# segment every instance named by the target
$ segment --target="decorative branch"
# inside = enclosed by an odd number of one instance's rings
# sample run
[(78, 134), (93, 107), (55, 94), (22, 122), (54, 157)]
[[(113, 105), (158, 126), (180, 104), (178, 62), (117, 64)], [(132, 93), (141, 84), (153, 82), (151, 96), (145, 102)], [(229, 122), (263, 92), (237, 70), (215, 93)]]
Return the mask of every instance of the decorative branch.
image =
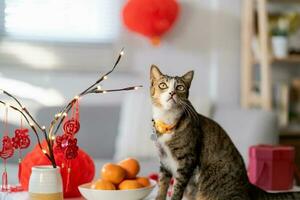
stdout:
[[(55, 164), (51, 158), (51, 157), (43, 147), (42, 147), (39, 135), (35, 127), (30, 121), (26, 115), (26, 113), (25, 113), (20, 109), (5, 102), (0, 100), (0, 104), (2, 104), (8, 108), (12, 109), (20, 113), (24, 117), (26, 121), (29, 125), (35, 134), (38, 142), (38, 144), (40, 148), (48, 159), (51, 161), (52, 165), (56, 165)], [(7, 94), (7, 92), (1, 89), (1, 90), (3, 94)], [(22, 104), (17, 103), (20, 105)]]
[[(0, 94), (3, 93), (11, 98), (17, 103), (20, 108), (10, 105), (4, 101), (0, 101), (0, 103), (22, 114), (26, 121), (29, 125), (35, 134), (36, 135), (39, 147), (52, 164), (55, 169), (57, 167), (53, 151), (54, 144), (55, 140), (55, 136), (57, 133), (61, 125), (71, 109), (73, 105), (78, 99), (83, 97), (89, 94), (102, 94), (112, 92), (123, 91), (136, 90), (143, 86), (134, 86), (116, 89), (103, 90), (99, 84), (103, 81), (107, 79), (110, 74), (115, 70), (121, 59), (124, 54), (124, 49), (122, 48), (111, 70), (104, 74), (99, 79), (76, 96), (63, 107), (60, 112), (56, 114), (54, 118), (51, 122), (49, 127), (47, 131), (45, 126), (41, 126), (37, 121), (15, 96), (4, 90), (0, 89)], [(38, 130), (40, 131), (42, 132), (47, 143), (48, 151), (43, 148), (38, 132)], [(35, 125), (38, 129), (35, 128)]]
[[(124, 48), (122, 48), (111, 70), (106, 73), (99, 78), (96, 82), (91, 85), (76, 96), (57, 114), (56, 114), (54, 119), (52, 121), (49, 128), (49, 133), (50, 137), (55, 137), (63, 121), (69, 112), (74, 102), (78, 99), (88, 94), (93, 93), (101, 93), (112, 92), (112, 90), (108, 91), (109, 90), (102, 90), (100, 85), (99, 84), (103, 81), (107, 79), (108, 79), (108, 75), (110, 75), (115, 70), (124, 54)], [(143, 86), (133, 86), (135, 87), (130, 87), (114, 90), (116, 91), (135, 90)], [(58, 124), (54, 132), (53, 133), (54, 127), (57, 122), (58, 122)]]
[(19, 106), (29, 117), (39, 129), (42, 130), (42, 127), (40, 125), (29, 112), (26, 108), (26, 107), (21, 104), (21, 103), (15, 96), (8, 92), (2, 89), (0, 89), (1, 92), (2, 90), (2, 93), (13, 99)]
[[(39, 146), (43, 152), (48, 158), (52, 162), (53, 166), (56, 166), (54, 156), (50, 155), (54, 153), (50, 147), (49, 150), (50, 156), (47, 152), (46, 150), (42, 148), (41, 142), (37, 131), (33, 124), (35, 124), (44, 135), (45, 138), (48, 144), (50, 142), (47, 136), (46, 129), (45, 131), (45, 126), (41, 126), (34, 118), (27, 109), (26, 107), (21, 104), (21, 103), (15, 96), (8, 92), (2, 89), (0, 89), (0, 93), (2, 93), (13, 99), (19, 106), (22, 110), (22, 111), (13, 106), (7, 106), (9, 107), (20, 112), (24, 117), (25, 118), (27, 123), (29, 124), (31, 128), (34, 132), (37, 138)], [(6, 104), (8, 103), (3, 102)], [(30, 118), (31, 122), (29, 120)], [(49, 145), (47, 146), (49, 147)]]
[(95, 93), (93, 94), (103, 93), (107, 93), (121, 91), (137, 90), (142, 87), (140, 84), (139, 86), (129, 87), (117, 89), (112, 89), (104, 90), (96, 88), (95, 88), (89, 92), (90, 94)]

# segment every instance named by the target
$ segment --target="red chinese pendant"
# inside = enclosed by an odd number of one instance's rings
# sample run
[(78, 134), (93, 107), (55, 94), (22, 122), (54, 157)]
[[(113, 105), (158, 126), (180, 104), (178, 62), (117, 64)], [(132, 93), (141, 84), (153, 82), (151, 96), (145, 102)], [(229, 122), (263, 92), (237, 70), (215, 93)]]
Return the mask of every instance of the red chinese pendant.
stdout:
[(56, 143), (55, 150), (59, 152), (64, 154), (65, 158), (68, 160), (74, 159), (77, 157), (78, 153), (77, 139), (76, 138), (72, 138), (72, 136), (68, 134), (64, 134), (61, 136), (57, 136), (56, 139)]
[(73, 118), (65, 122), (63, 127), (64, 133), (72, 135), (74, 135), (78, 132), (80, 128), (80, 124), (79, 121)]
[(7, 159), (13, 156), (14, 152), (14, 149), (11, 138), (8, 136), (4, 136), (2, 140), (2, 150), (0, 152), (0, 157), (4, 159)]
[(78, 150), (77, 139), (75, 138), (76, 132), (77, 134), (80, 128), (79, 117), (79, 104), (78, 99), (73, 103), (72, 108), (71, 120), (66, 118), (65, 119), (63, 127), (63, 131), (64, 131), (62, 135), (56, 137), (56, 144), (54, 148), (57, 152), (63, 153), (66, 160), (71, 160), (76, 158), (78, 154)]
[(15, 135), (12, 139), (12, 143), (15, 149), (25, 149), (29, 147), (30, 145), (30, 138), (28, 134), (28, 129), (19, 129), (15, 130)]
[[(62, 153), (66, 161), (67, 171), (66, 187), (66, 191), (69, 191), (70, 187), (71, 167), (72, 163), (70, 162), (75, 159), (78, 155), (78, 150), (79, 148), (77, 144), (77, 140), (75, 136), (78, 132), (80, 128), (79, 115), (79, 99), (77, 99), (73, 102), (72, 107), (72, 112), (70, 120), (69, 118), (68, 120), (66, 116), (63, 126), (63, 133), (61, 136), (57, 136), (55, 140), (55, 145), (54, 150), (58, 153)], [(64, 171), (64, 165), (66, 164), (62, 164), (62, 171)]]

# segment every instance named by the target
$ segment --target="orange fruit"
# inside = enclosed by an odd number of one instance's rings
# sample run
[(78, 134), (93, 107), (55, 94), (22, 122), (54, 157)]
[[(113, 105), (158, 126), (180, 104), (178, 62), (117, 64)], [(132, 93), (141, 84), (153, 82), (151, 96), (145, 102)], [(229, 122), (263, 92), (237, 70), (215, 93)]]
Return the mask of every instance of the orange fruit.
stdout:
[(120, 166), (125, 169), (126, 173), (126, 178), (129, 179), (134, 179), (139, 172), (140, 171), (140, 167), (139, 163), (136, 159), (132, 158), (128, 158), (124, 160), (123, 160), (120, 162), (119, 163)]
[(125, 180), (119, 184), (118, 189), (121, 190), (129, 190), (134, 189), (143, 188), (143, 185), (138, 182), (135, 180)]
[(115, 164), (111, 163), (107, 163), (102, 167), (101, 174), (101, 178), (104, 180), (109, 181), (114, 184), (118, 184), (124, 180), (126, 173), (126, 171), (121, 167)]
[(102, 190), (116, 190), (116, 188), (114, 184), (108, 181), (107, 181), (100, 179), (96, 181), (91, 185), (92, 190), (93, 189)]
[(145, 187), (147, 187), (151, 185), (149, 178), (145, 177), (138, 177), (137, 176), (136, 181)]

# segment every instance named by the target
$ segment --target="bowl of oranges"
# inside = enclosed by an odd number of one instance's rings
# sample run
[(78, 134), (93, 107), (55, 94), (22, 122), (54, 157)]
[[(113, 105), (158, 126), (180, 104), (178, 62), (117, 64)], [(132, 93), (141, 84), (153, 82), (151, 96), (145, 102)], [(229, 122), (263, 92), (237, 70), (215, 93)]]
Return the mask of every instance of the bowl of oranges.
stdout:
[(136, 159), (132, 158), (128, 158), (123, 160), (117, 164), (113, 163), (107, 163), (103, 165), (100, 173), (100, 177), (96, 181), (79, 186), (79, 190), (83, 196), (88, 200), (100, 200), (98, 199), (115, 200), (119, 199), (126, 200), (138, 200), (143, 199), (149, 195), (157, 183), (147, 177), (138, 176), (140, 169), (140, 164)]

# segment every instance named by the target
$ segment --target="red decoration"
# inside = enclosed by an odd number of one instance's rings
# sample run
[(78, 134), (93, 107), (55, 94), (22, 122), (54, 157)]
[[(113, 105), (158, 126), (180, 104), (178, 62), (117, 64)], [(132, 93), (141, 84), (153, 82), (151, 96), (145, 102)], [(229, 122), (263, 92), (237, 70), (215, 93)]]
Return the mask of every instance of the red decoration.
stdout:
[(156, 173), (151, 173), (148, 177), (152, 180), (156, 181), (157, 183), (159, 180), (159, 175)]
[(13, 147), (11, 138), (8, 136), (4, 136), (2, 140), (2, 150), (0, 152), (0, 157), (4, 159), (7, 159), (13, 156), (14, 152), (14, 147)]
[[(55, 151), (54, 153), (57, 164), (61, 169), (62, 179), (63, 179), (64, 197), (79, 197), (80, 195), (78, 188), (79, 185), (90, 182), (93, 180), (95, 173), (95, 166), (93, 161), (88, 154), (83, 151), (84, 150), (78, 149), (78, 156), (74, 159), (69, 161), (72, 165), (71, 172), (72, 176), (68, 177), (68, 169), (66, 165), (64, 155)], [(33, 151), (28, 153), (22, 162), (22, 167), (21, 182), (22, 186), (25, 190), (29, 190), (28, 189), (29, 178), (31, 174), (31, 170), (32, 166), (41, 165), (51, 165), (50, 161), (46, 157), (41, 150), (37, 145), (33, 150)], [(66, 187), (68, 180), (66, 180), (70, 177), (69, 185), (70, 186)], [(46, 148), (46, 143), (44, 142), (42, 147)]]
[(73, 119), (66, 121), (64, 124), (63, 129), (66, 134), (74, 135), (78, 132), (80, 128), (80, 124), (78, 120), (74, 119)]
[(29, 147), (30, 145), (30, 138), (28, 134), (28, 129), (19, 129), (15, 130), (15, 135), (12, 139), (12, 143), (15, 149), (25, 149)]
[(130, 30), (136, 32), (145, 36), (151, 39), (153, 44), (155, 45), (159, 44), (160, 39), (174, 24), (178, 16), (179, 12), (179, 5), (176, 0), (128, 0), (128, 1), (123, 10), (123, 21), (125, 25)]
[[(173, 187), (175, 183), (175, 179), (173, 177), (170, 181), (170, 186), (167, 194), (170, 198), (172, 195), (173, 191)], [(157, 173), (151, 173), (148, 177), (152, 180), (153, 180), (157, 182), (159, 182), (159, 174)]]
[(72, 164), (71, 160), (75, 159), (78, 155), (78, 151), (77, 140), (74, 135), (79, 131), (80, 127), (79, 118), (79, 98), (76, 98), (72, 103), (72, 116), (70, 120), (67, 119), (67, 115), (65, 118), (63, 129), (64, 133), (60, 136), (57, 136), (55, 141), (56, 143), (54, 147), (54, 150), (56, 150), (56, 153), (59, 154), (63, 153), (63, 156), (67, 162), (62, 165), (66, 165), (67, 169), (67, 174), (65, 187), (65, 192), (68, 193), (71, 189), (70, 187), (71, 175), (73, 175), (71, 172), (73, 167)]
[[(79, 131), (80, 127), (79, 118), (79, 100), (77, 99), (72, 105), (73, 112), (72, 113), (72, 118), (68, 121), (66, 116), (63, 128), (64, 133), (60, 136), (57, 136), (55, 140), (56, 144), (54, 148), (57, 152), (58, 153), (63, 153), (66, 159), (68, 160), (75, 159), (78, 153), (77, 139), (75, 138), (75, 134)], [(70, 167), (70, 163), (68, 163), (68, 167)]]
[(78, 152), (77, 139), (72, 137), (72, 136), (68, 134), (64, 134), (61, 136), (57, 136), (56, 139), (56, 145), (54, 149), (55, 149), (57, 153), (64, 153), (64, 155), (67, 160), (74, 159), (75, 159), (78, 154)]
[(295, 151), (294, 147), (284, 146), (259, 145), (258, 145), (250, 147), (249, 152), (249, 156), (250, 158), (248, 174), (249, 175), (249, 179), (252, 183), (265, 190), (287, 190), (291, 189), (293, 185), (294, 171), (294, 167)]
[(8, 179), (8, 175), (6, 167), (7, 159), (13, 156), (14, 152), (14, 149), (11, 138), (9, 137), (8, 120), (8, 106), (6, 106), (4, 114), (3, 127), (4, 125), (4, 131), (2, 139), (2, 148), (0, 152), (0, 156), (3, 160), (4, 170), (2, 174), (2, 182), (1, 191), (9, 191)]

